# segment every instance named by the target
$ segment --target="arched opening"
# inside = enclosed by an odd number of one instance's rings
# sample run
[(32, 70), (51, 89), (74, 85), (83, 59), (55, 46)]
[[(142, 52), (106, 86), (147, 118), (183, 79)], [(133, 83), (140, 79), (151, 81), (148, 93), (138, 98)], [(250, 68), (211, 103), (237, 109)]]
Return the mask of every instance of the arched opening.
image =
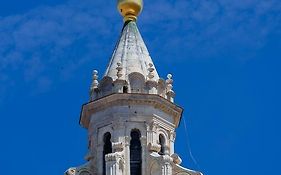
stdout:
[(123, 86), (123, 93), (128, 93), (128, 87), (127, 86)]
[(159, 136), (159, 143), (161, 147), (160, 151), (159, 152), (160, 155), (164, 155), (165, 153), (165, 138), (161, 133)]
[(141, 175), (142, 159), (142, 150), (141, 143), (140, 139), (141, 135), (139, 130), (132, 130), (131, 133), (130, 150), (130, 169), (131, 175)]
[(145, 79), (143, 75), (139, 73), (135, 72), (130, 74), (129, 75), (129, 80), (131, 91), (131, 93), (142, 93), (144, 88), (145, 83)]
[(106, 168), (105, 155), (110, 154), (108, 153), (112, 153), (112, 147), (111, 138), (111, 134), (108, 132), (104, 134), (104, 138), (103, 139), (104, 143), (103, 152), (103, 175), (106, 175)]

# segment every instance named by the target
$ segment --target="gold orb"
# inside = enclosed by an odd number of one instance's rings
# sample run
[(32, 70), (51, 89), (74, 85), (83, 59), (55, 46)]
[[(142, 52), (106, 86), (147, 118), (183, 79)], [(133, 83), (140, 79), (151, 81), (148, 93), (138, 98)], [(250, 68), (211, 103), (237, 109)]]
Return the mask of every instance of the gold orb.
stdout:
[(143, 0), (118, 0), (118, 9), (121, 14), (124, 18), (124, 21), (133, 20), (135, 21), (142, 10), (143, 6)]

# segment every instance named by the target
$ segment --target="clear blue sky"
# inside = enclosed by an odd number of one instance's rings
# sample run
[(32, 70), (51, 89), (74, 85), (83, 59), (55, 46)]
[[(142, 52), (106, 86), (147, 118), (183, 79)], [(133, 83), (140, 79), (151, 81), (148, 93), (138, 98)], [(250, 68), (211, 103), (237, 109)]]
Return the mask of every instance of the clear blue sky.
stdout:
[[(173, 73), (175, 82), (176, 103), (185, 108), (184, 117), (187, 122), (189, 139), (185, 135), (183, 122), (177, 130), (176, 152), (182, 156), (184, 166), (193, 169), (200, 169), (205, 175), (225, 175), (248, 174), (252, 175), (277, 174), (280, 168), (281, 146), (280, 126), (281, 118), (281, 0), (247, 0), (241, 1), (229, 0), (154, 0), (150, 4), (145, 0), (145, 8), (139, 20), (138, 25), (160, 75), (164, 78), (167, 73)], [(87, 101), (92, 69), (98, 69), (102, 75), (118, 38), (122, 25), (122, 20), (116, 10), (115, 0), (106, 1), (102, 0), (10, 0), (0, 2), (0, 153), (0, 174), (50, 175), (60, 175), (69, 167), (83, 164), (87, 145), (87, 137), (86, 130), (80, 127), (78, 123), (81, 105)], [(192, 161), (187, 144), (188, 139), (198, 166)]]

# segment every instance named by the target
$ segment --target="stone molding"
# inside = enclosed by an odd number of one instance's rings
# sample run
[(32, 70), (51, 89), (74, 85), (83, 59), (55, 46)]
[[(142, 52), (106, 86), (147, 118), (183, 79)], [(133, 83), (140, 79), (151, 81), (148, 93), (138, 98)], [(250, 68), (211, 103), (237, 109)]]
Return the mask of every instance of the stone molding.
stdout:
[(167, 114), (173, 116), (174, 118), (174, 125), (177, 127), (180, 121), (183, 110), (182, 108), (161, 97), (157, 95), (149, 94), (123, 94), (119, 93), (121, 94), (112, 94), (103, 98), (88, 103), (83, 105), (80, 117), (80, 123), (83, 127), (88, 128), (89, 126), (90, 120), (90, 116), (95, 113), (105, 110), (113, 106), (135, 105), (148, 105), (152, 106), (157, 109), (161, 110)]

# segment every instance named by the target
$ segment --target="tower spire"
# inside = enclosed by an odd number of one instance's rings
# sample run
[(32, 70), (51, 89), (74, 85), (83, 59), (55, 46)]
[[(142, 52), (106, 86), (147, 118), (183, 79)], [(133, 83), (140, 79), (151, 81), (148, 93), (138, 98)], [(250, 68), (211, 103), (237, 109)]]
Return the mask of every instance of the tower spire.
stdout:
[(170, 175), (174, 174), (189, 175), (203, 175), (199, 172), (193, 171), (180, 166), (182, 161), (179, 156), (175, 153), (174, 146), (176, 133), (175, 130), (179, 125), (182, 115), (183, 109), (174, 103), (175, 92), (173, 90), (173, 81), (171, 73), (168, 75), (166, 81), (162, 78), (160, 78), (154, 65), (151, 57), (138, 29), (136, 21), (143, 7), (143, 0), (118, 0), (118, 10), (124, 18), (124, 24), (122, 31), (104, 75), (100, 81), (98, 81), (98, 72), (93, 70), (93, 80), (90, 91), (90, 101), (83, 105), (80, 118), (80, 123), (84, 128), (88, 129), (88, 152), (85, 158), (88, 162), (85, 164), (76, 168), (71, 168), (65, 172), (65, 175), (110, 175), (114, 174), (119, 175), (149, 175), (153, 174), (162, 175)]
[(124, 18), (124, 22), (131, 21), (135, 21), (137, 20), (137, 16), (141, 13), (143, 6), (143, 0), (118, 0), (117, 6), (118, 10)]

